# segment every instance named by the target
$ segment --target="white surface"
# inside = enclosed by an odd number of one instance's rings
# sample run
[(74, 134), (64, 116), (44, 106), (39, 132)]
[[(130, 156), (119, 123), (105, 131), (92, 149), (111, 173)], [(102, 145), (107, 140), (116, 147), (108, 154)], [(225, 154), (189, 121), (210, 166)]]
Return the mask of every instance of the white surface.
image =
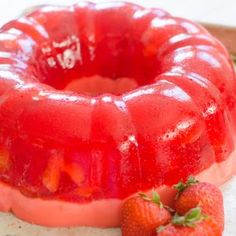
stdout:
[[(236, 1), (234, 0), (178, 0), (136, 0), (138, 1), (132, 0), (135, 2), (145, 4), (152, 6), (158, 6), (166, 9), (175, 15), (189, 18), (200, 21), (230, 25), (236, 26)], [(95, 235), (108, 236), (120, 236), (119, 230), (112, 230), (110, 229), (98, 232), (96, 229), (83, 228), (63, 229), (50, 229), (38, 226), (34, 226), (16, 219), (15, 217), (9, 214), (0, 213), (0, 236), (91, 236)], [(77, 2), (76, 0), (7, 0), (0, 0), (0, 25), (18, 16), (24, 10), (28, 7), (33, 5), (53, 3), (57, 3), (61, 4), (65, 3), (69, 4)], [(224, 236), (236, 236), (236, 230), (236, 176), (235, 178), (222, 187), (224, 194), (226, 217), (226, 228)]]
[[(175, 15), (184, 17), (189, 18), (194, 20), (203, 21), (214, 23), (219, 23), (223, 24), (236, 26), (236, 0), (127, 0), (129, 1), (143, 4), (151, 6), (156, 6), (164, 8), (169, 11)], [(54, 3), (57, 4), (70, 4), (78, 2), (80, 0), (0, 0), (0, 25), (14, 18), (20, 14), (24, 10), (28, 7), (34, 5)], [(97, 2), (106, 1), (110, 1), (108, 0), (93, 0)]]
[(225, 229), (224, 236), (236, 236), (236, 178), (235, 176), (232, 180), (227, 183), (221, 188), (223, 192), (224, 196), (225, 214), (225, 219), (226, 225)]

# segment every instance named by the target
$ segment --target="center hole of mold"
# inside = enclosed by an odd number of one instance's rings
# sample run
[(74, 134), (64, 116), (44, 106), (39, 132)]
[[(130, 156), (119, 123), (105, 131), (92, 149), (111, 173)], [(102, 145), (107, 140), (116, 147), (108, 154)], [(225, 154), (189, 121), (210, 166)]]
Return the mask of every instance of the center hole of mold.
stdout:
[(116, 95), (120, 95), (124, 93), (134, 89), (138, 87), (138, 86), (137, 82), (133, 79), (129, 78), (119, 78), (115, 80), (97, 75), (92, 76), (88, 77), (83, 77), (79, 79), (73, 80), (65, 86), (64, 90), (68, 91), (72, 91), (81, 94), (92, 96), (97, 96), (99, 95), (108, 93)]
[(72, 91), (82, 95), (97, 96), (103, 94), (109, 94), (120, 95), (136, 88), (140, 86), (148, 84), (156, 75), (158, 67), (154, 57), (148, 55), (140, 45), (135, 42), (127, 41), (127, 38), (123, 39), (122, 37), (113, 39), (100, 40), (96, 45), (91, 45), (74, 35), (69, 35), (60, 40), (45, 42), (43, 46), (38, 48), (35, 59), (37, 74), (41, 82), (49, 85), (59, 90)]

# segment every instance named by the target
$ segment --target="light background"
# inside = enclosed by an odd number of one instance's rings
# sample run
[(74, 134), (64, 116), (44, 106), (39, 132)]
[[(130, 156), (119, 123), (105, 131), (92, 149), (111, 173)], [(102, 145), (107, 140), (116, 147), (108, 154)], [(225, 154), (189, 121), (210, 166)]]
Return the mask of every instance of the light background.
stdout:
[[(130, 0), (130, 1), (147, 5), (161, 7), (169, 11), (175, 15), (188, 18), (202, 22), (217, 23), (227, 25), (236, 26), (236, 0)], [(103, 231), (89, 228), (57, 229), (49, 229), (42, 227), (30, 225), (19, 220), (9, 214), (0, 213), (0, 236), (6, 235), (13, 236), (120, 236), (119, 230), (107, 230)], [(77, 2), (76, 0), (6, 0), (0, 0), (0, 25), (1, 25), (18, 16), (29, 7), (34, 5), (54, 3), (57, 4), (71, 4)], [(224, 236), (235, 236), (236, 234), (236, 177), (235, 178), (222, 187), (224, 195), (226, 214), (226, 228)]]
[[(175, 15), (190, 18), (194, 20), (203, 21), (214, 23), (219, 23), (236, 26), (236, 0), (130, 0), (128, 1), (149, 5), (162, 7), (169, 11)], [(77, 0), (0, 0), (0, 25), (4, 23), (17, 16), (28, 7), (33, 5), (54, 3), (57, 4), (71, 4), (79, 1)], [(97, 0), (98, 3), (102, 0)]]

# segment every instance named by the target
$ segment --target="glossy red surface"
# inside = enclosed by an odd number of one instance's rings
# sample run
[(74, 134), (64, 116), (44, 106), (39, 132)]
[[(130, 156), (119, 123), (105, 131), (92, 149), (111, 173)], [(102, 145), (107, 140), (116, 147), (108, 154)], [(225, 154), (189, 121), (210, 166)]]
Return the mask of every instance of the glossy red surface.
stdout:
[[(165, 184), (169, 185), (198, 173), (215, 163), (225, 160), (234, 149), (233, 138), (235, 131), (236, 117), (235, 100), (236, 86), (233, 68), (227, 50), (202, 27), (188, 20), (175, 17), (160, 9), (151, 9), (127, 3), (97, 3), (82, 2), (70, 7), (46, 6), (7, 24), (0, 31), (0, 151), (0, 180), (15, 187), (28, 196), (73, 201), (81, 203), (100, 199), (117, 198), (122, 199), (139, 190), (145, 190)], [(101, 89), (96, 91), (97, 97), (63, 90), (79, 79), (89, 78), (96, 75), (112, 79), (117, 87), (119, 78), (131, 78), (139, 87), (135, 89), (117, 90), (116, 94), (104, 93), (105, 84), (101, 81)]]

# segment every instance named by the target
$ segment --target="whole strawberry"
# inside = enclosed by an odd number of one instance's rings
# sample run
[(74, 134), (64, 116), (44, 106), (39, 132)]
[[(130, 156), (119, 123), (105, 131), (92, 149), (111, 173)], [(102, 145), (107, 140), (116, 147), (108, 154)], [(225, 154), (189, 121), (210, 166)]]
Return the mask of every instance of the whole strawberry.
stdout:
[(224, 227), (224, 214), (223, 201), (223, 197), (221, 192), (216, 186), (209, 183), (199, 182), (192, 178), (190, 178), (186, 184), (181, 183), (175, 186), (176, 189), (180, 191), (174, 205), (176, 211), (179, 215), (183, 215), (187, 213), (191, 209), (196, 207), (200, 207), (203, 214), (208, 216), (208, 223), (210, 220), (213, 225), (214, 221), (217, 226), (218, 230), (218, 234), (216, 235), (221, 235), (223, 231)]
[(154, 191), (151, 198), (144, 194), (141, 194), (138, 196), (133, 197), (129, 199), (123, 204), (122, 211), (122, 217), (121, 224), (122, 236), (152, 236), (156, 234), (156, 228), (162, 225), (165, 225), (169, 223), (171, 219), (171, 215), (168, 210), (167, 211), (161, 202), (159, 195)]

